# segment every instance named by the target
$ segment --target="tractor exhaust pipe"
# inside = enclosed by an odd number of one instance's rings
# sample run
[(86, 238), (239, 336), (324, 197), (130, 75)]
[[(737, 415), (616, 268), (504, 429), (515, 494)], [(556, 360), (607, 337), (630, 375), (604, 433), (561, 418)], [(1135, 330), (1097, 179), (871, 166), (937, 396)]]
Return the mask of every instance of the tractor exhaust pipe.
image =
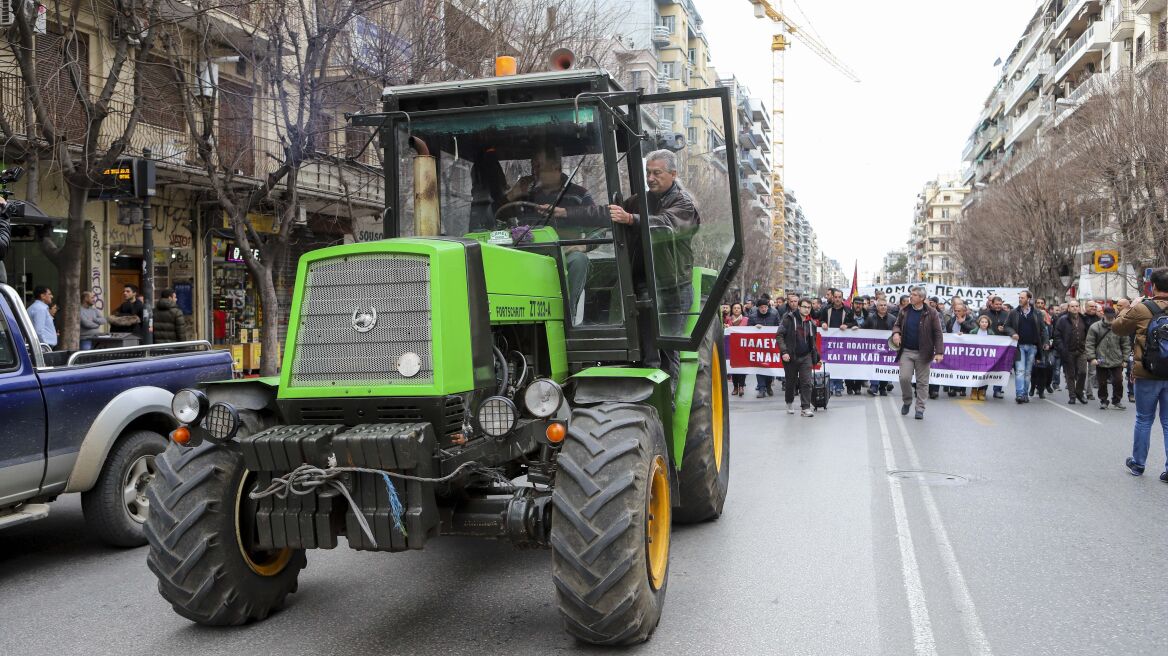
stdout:
[(424, 237), (435, 237), (441, 234), (440, 206), (438, 193), (437, 170), (437, 160), (430, 152), (424, 141), (417, 137), (411, 137), (410, 143), (416, 152), (413, 160), (414, 176), (414, 202), (415, 236)]

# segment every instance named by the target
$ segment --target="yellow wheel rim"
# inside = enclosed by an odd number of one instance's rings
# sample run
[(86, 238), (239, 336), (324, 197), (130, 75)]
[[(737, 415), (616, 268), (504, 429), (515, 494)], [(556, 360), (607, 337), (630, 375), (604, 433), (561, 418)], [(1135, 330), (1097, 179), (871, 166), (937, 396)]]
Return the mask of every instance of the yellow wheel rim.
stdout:
[(658, 455), (653, 460), (650, 467), (648, 512), (646, 524), (647, 567), (650, 584), (655, 591), (664, 586), (668, 563), (671, 532), (671, 505), (669, 481), (666, 461), (663, 456)]
[(274, 576), (282, 572), (291, 559), (292, 550), (288, 548), (271, 551), (253, 550), (246, 546), (240, 524), (240, 520), (246, 483), (250, 477), (250, 472), (245, 472), (240, 482), (235, 505), (235, 525), (236, 541), (243, 559), (251, 570), (258, 575), (266, 577)]
[(712, 388), (711, 399), (712, 421), (712, 432), (715, 464), (717, 471), (721, 472), (722, 466), (724, 443), (724, 377), (722, 373), (722, 365), (719, 348), (715, 347), (712, 352)]

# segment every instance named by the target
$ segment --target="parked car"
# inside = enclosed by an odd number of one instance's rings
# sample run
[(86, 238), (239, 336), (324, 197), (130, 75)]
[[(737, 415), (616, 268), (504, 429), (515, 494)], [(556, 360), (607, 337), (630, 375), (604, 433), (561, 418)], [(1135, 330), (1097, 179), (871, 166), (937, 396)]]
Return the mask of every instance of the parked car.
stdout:
[(105, 542), (119, 547), (146, 544), (141, 527), (150, 508), (144, 491), (154, 475), (154, 457), (166, 448), (168, 434), (176, 425), (170, 407), (174, 391), (204, 382), (231, 378), (231, 354), (211, 349), (207, 341), (78, 352), (54, 352), (40, 342), (18, 294), (10, 286), (0, 285), (0, 529), (48, 516), (50, 502), (62, 494), (80, 491), (85, 518), (90, 529)]

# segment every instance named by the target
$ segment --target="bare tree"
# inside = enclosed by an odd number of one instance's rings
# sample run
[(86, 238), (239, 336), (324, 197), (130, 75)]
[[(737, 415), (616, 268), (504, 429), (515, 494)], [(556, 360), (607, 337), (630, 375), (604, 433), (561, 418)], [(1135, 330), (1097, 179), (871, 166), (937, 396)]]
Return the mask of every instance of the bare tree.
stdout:
[(1101, 201), (1101, 207), (1113, 222), (1116, 245), (1136, 271), (1163, 263), (1164, 254), (1168, 249), (1168, 129), (1168, 77), (1161, 69), (1139, 77), (1126, 75), (1115, 78), (1109, 86), (1100, 90), (1066, 123), (1065, 132), (1068, 140), (1075, 145), (1075, 156), (1082, 163), (1083, 189)]
[(79, 340), (79, 296), (86, 239), (84, 228), (86, 203), (100, 173), (126, 152), (141, 118), (143, 102), (142, 76), (156, 45), (155, 31), (148, 27), (162, 22), (159, 10), (161, 0), (114, 0), (113, 21), (123, 28), (110, 42), (100, 41), (94, 49), (104, 60), (97, 66), (90, 61), (91, 39), (103, 39), (104, 33), (91, 33), (82, 27), (99, 8), (79, 0), (55, 1), (48, 6), (47, 30), (37, 34), (34, 3), (16, 2), (16, 22), (3, 34), (10, 59), (24, 92), (24, 100), (31, 114), (28, 125), (18, 125), (0, 115), (0, 135), (6, 143), (23, 142), (22, 155), (34, 164), (43, 162), (61, 173), (68, 202), (65, 240), (60, 247), (48, 239), (42, 243), (59, 272), (58, 296), (63, 299), (59, 320), (62, 348), (77, 349)]
[(1068, 150), (1061, 136), (1054, 135), (1035, 146), (1036, 152), (1021, 155), (1020, 161), (1030, 161), (1008, 178), (997, 182), (988, 188), (958, 227), (957, 240), (958, 253), (972, 285), (1012, 285), (1047, 291), (1060, 289), (1059, 274), (1073, 262), (1079, 243), (1079, 228), (1082, 215), (1092, 211), (1091, 199), (1080, 183), (1079, 159), (1065, 156)]

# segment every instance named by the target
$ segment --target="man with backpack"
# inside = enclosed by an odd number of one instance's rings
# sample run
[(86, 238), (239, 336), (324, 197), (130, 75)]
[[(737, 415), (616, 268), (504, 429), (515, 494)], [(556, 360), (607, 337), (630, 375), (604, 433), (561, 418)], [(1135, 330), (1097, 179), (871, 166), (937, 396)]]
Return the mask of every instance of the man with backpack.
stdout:
[[(1132, 456), (1126, 459), (1125, 466), (1134, 477), (1144, 473), (1149, 448), (1152, 423), (1156, 415), (1158, 406), (1166, 447), (1168, 451), (1168, 266), (1153, 270), (1150, 278), (1153, 294), (1152, 299), (1141, 299), (1122, 312), (1112, 325), (1113, 332), (1120, 336), (1135, 335), (1134, 364), (1136, 411)], [(1168, 462), (1159, 479), (1168, 484)]]

